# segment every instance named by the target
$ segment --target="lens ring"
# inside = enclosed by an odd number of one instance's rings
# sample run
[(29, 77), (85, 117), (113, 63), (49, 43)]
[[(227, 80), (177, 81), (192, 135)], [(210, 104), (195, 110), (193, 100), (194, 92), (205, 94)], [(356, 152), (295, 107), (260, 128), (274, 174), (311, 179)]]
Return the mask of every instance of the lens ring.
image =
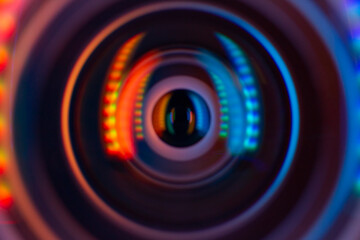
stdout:
[[(215, 127), (219, 126), (218, 121), (219, 111), (212, 107), (218, 105), (215, 100), (215, 96), (211, 94), (213, 91), (203, 83), (193, 77), (185, 76), (176, 76), (164, 80), (153, 88), (149, 94), (146, 102), (145, 123), (145, 136), (149, 138), (148, 142), (155, 151), (167, 158), (176, 161), (186, 161), (197, 158), (205, 153), (214, 145), (216, 138), (215, 139), (216, 133), (220, 130)], [(207, 135), (197, 143), (189, 147), (183, 148), (175, 148), (170, 146), (159, 139), (152, 125), (152, 114), (159, 96), (161, 96), (175, 89), (184, 89), (196, 91), (205, 101), (210, 108), (211, 121), (210, 128)]]
[[(11, 113), (13, 153), (9, 174), (12, 182), (19, 186), (13, 189), (17, 207), (15, 215), (20, 217), (19, 227), (24, 227), (41, 238), (51, 238), (48, 234), (65, 238), (87, 238), (91, 235), (101, 239), (117, 236), (124, 238), (206, 238), (276, 238), (296, 239), (305, 236), (311, 238), (342, 236), (335, 227), (345, 225), (352, 221), (341, 209), (353, 209), (358, 196), (352, 192), (356, 171), (357, 125), (354, 110), (357, 95), (352, 62), (347, 47), (331, 24), (331, 14), (323, 15), (315, 4), (303, 4), (296, 1), (279, 3), (271, 1), (260, 3), (252, 1), (203, 1), (194, 7), (173, 4), (169, 9), (164, 4), (162, 9), (132, 17), (127, 15), (127, 9), (132, 13), (144, 7), (141, 1), (125, 1), (110, 3), (90, 2), (86, 4), (79, 1), (60, 11), (36, 40), (27, 32), (19, 36), (20, 41), (17, 48), (21, 60), (14, 63)], [(234, 61), (243, 61), (233, 57), (237, 47), (244, 52), (255, 81), (251, 94), (257, 94), (259, 120), (245, 131), (245, 138), (257, 135), (251, 145), (240, 151), (240, 155), (232, 154), (217, 171), (197, 177), (192, 170), (189, 178), (174, 176), (183, 174), (197, 160), (173, 161), (151, 153), (147, 157), (143, 132), (135, 132), (142, 127), (140, 123), (131, 129), (134, 133), (135, 152), (141, 159), (123, 159), (121, 155), (108, 153), (109, 147), (104, 141), (105, 125), (114, 123), (103, 121), (103, 90), (110, 73), (115, 52), (133, 36), (141, 40), (130, 58), (141, 59), (143, 53), (153, 49), (159, 52), (170, 49), (192, 49), (202, 53), (207, 52), (210, 57), (197, 62), (190, 56), (186, 65), (196, 65), (195, 72), (207, 65), (206, 72), (216, 68), (209, 58), (214, 57), (224, 63), (223, 72), (240, 73)], [(91, 38), (119, 16), (129, 17), (127, 21), (107, 33), (88, 54), (82, 65), (78, 64), (79, 75), (72, 91), (68, 117), (71, 144), (78, 170), (84, 182), (78, 181), (72, 175), (62, 148), (59, 111), (65, 83), (73, 63)], [(264, 34), (285, 61), (292, 75), (301, 111), (300, 134), (293, 161), (289, 170), (278, 188), (272, 187), (285, 166), (283, 160), (289, 152), (289, 141), (294, 139), (291, 130), (294, 115), (291, 111), (289, 89), (283, 81), (286, 71), (279, 73), (279, 64), (270, 53), (271, 47), (264, 47), (265, 40), (254, 39), (253, 34), (227, 20), (231, 18), (224, 10), (240, 17)], [(91, 191), (110, 211), (103, 211), (84, 191)], [(189, 164), (180, 171), (169, 171), (160, 165), (167, 161), (173, 163), (172, 167)], [(171, 68), (179, 57), (172, 62), (160, 61), (156, 68)], [(151, 89), (159, 76), (158, 70), (143, 90)], [(208, 190), (208, 198), (187, 198), (186, 194), (198, 197)], [(243, 176), (264, 176), (257, 182)], [(147, 100), (135, 102), (136, 112)], [(243, 97), (241, 103), (252, 103), (253, 99)], [(31, 21), (25, 29), (33, 29), (34, 25)], [(185, 34), (190, 32), (197, 33), (190, 37)], [(264, 196), (271, 196), (266, 203)], [(266, 204), (259, 207), (259, 200)], [(244, 113), (249, 112), (244, 104)], [(133, 66), (131, 59), (128, 70)], [(194, 77), (204, 76), (201, 72)], [(82, 188), (83, 183), (90, 189)], [(213, 6), (220, 10), (211, 10)], [(170, 75), (162, 75), (163, 79)]]
[[(134, 233), (140, 230), (147, 235), (158, 238), (171, 238), (178, 237), (185, 238), (197, 236), (208, 236), (221, 235), (225, 232), (238, 227), (248, 219), (252, 217), (269, 201), (280, 186), (288, 171), (291, 165), (292, 159), (295, 153), (299, 131), (299, 110), (295, 87), (286, 65), (278, 52), (272, 44), (259, 32), (252, 26), (237, 16), (218, 8), (202, 4), (195, 3), (190, 6), (183, 2), (179, 3), (159, 3), (145, 7), (126, 16), (120, 19), (108, 27), (92, 41), (75, 66), (74, 70), (71, 75), (64, 98), (64, 102), (62, 110), (62, 125), (64, 142), (70, 165), (76, 177), (89, 196), (104, 213), (112, 218), (117, 222), (126, 223), (127, 229)], [(68, 110), (72, 89), (75, 83), (77, 75), (83, 64), (91, 53), (102, 40), (115, 29), (125, 23), (124, 22), (150, 12), (157, 12), (170, 9), (177, 9), (175, 8), (186, 9), (208, 12), (228, 20), (234, 23), (244, 29), (256, 38), (260, 42), (273, 58), (283, 76), (289, 95), (292, 112), (292, 133), (288, 152), (283, 166), (278, 176), (273, 184), (261, 199), (248, 210), (244, 213), (231, 221), (205, 231), (187, 233), (175, 234), (171, 232), (158, 231), (129, 221), (120, 216), (105, 204), (97, 195), (86, 182), (77, 166), (76, 161), (71, 149), (68, 132)]]
[(198, 142), (208, 133), (210, 118), (209, 109), (202, 97), (192, 90), (182, 89), (175, 89), (160, 97), (154, 108), (152, 115), (152, 125), (159, 138), (164, 142), (175, 147), (181, 148), (190, 146)]

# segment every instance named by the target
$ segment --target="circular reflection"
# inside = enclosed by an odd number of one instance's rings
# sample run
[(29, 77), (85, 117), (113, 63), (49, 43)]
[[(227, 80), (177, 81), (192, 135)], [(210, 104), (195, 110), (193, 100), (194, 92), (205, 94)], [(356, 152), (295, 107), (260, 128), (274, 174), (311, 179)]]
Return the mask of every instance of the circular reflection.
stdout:
[[(195, 160), (201, 157), (206, 160), (207, 156), (206, 153), (210, 152), (219, 141), (218, 134), (220, 130), (219, 124), (220, 122), (220, 107), (215, 94), (211, 87), (197, 78), (186, 75), (176, 75), (156, 82), (152, 88), (148, 91), (144, 100), (144, 139), (140, 141), (137, 141), (136, 148), (137, 150), (144, 149), (141, 151), (137, 151), (137, 159), (141, 159), (141, 162), (150, 163), (167, 161), (190, 161)], [(203, 106), (207, 108), (209, 116), (207, 132), (202, 138), (190, 145), (181, 147), (177, 147), (169, 144), (161, 139), (156, 132), (153, 123), (154, 110), (159, 101), (160, 98), (168, 93), (179, 90), (179, 89), (191, 93), (195, 93), (203, 102)], [(157, 75), (154, 74), (153, 79), (157, 80)], [(143, 151), (149, 147), (149, 151)], [(156, 159), (156, 161), (152, 161), (148, 159)], [(201, 107), (197, 107), (199, 110)], [(165, 168), (165, 165), (161, 168)]]
[[(154, 240), (160, 235), (168, 239), (178, 233), (184, 236), (195, 231), (204, 231), (210, 237), (215, 230), (242, 228), (254, 215), (262, 213), (277, 195), (290, 168), (297, 146), (297, 140), (300, 120), (295, 85), (282, 56), (283, 51), (274, 48), (280, 45), (269, 42), (266, 37), (243, 20), (222, 10), (198, 4), (193, 6), (158, 4), (114, 23), (97, 37), (86, 49), (76, 64), (68, 84), (65, 88), (62, 116), (63, 139), (70, 165), (86, 195), (108, 221), (122, 229), (125, 225), (137, 230), (146, 230)], [(183, 19), (191, 19), (199, 24), (184, 23)], [(200, 33), (193, 35), (188, 32)]]
[[(15, 115), (15, 146), (25, 185), (40, 191), (32, 192), (35, 200), (45, 196), (44, 179), (49, 179), (49, 189), (54, 189), (64, 205), (81, 226), (99, 239), (119, 238), (180, 239), (224, 239), (240, 236), (246, 239), (261, 239), (272, 229), (288, 221), (287, 214), (293, 211), (297, 223), (312, 224), (312, 219), (301, 217), (303, 208), (293, 210), (307, 186), (329, 192), (336, 179), (338, 150), (343, 146), (333, 139), (341, 139), (335, 133), (341, 122), (334, 116), (340, 116), (338, 106), (329, 107), (323, 99), (340, 99), (335, 68), (331, 68), (331, 59), (311, 31), (292, 26), (292, 34), (286, 34), (279, 24), (271, 24), (274, 19), (252, 9), (251, 5), (262, 7), (273, 14), (275, 3), (256, 3), (252, 1), (223, 1), (215, 6), (204, 1), (197, 3), (178, 2), (138, 5), (140, 1), (123, 1), (95, 18), (79, 30), (74, 28), (74, 39), (69, 35), (70, 29), (60, 31), (62, 26), (51, 26), (69, 39), (65, 44), (52, 44), (65, 47), (52, 52), (51, 37), (34, 52), (20, 82)], [(62, 224), (70, 221), (57, 219), (60, 211), (47, 211), (54, 208), (53, 200), (38, 202), (48, 222), (62, 233)], [(28, 79), (37, 79), (36, 86), (29, 88)], [(313, 185), (312, 176), (323, 179), (318, 185)], [(49, 171), (48, 175), (38, 174), (43, 166)], [(126, 8), (125, 2), (134, 2), (134, 8)], [(316, 194), (306, 195), (306, 199), (316, 200)], [(307, 228), (301, 224), (284, 224), (284, 228), (291, 225)], [(297, 15), (292, 11), (284, 11), (284, 15)], [(322, 201), (312, 202), (313, 206), (321, 206)], [(34, 129), (39, 130), (42, 134), (36, 138)], [(32, 71), (37, 64), (43, 71)], [(53, 60), (44, 56), (54, 52)], [(302, 21), (298, 15), (294, 24)], [(316, 59), (322, 59), (321, 64), (316, 64)], [(66, 171), (70, 166), (73, 176)], [(315, 72), (321, 73), (323, 77), (316, 76)], [(88, 36), (96, 36), (92, 41)]]
[[(205, 38), (195, 39), (185, 34), (189, 26), (179, 21), (178, 14), (185, 14), (198, 20), (219, 21), (218, 17), (204, 12), (184, 9), (185, 10), (164, 11), (150, 16), (159, 20), (157, 27), (147, 29), (147, 16), (129, 22), (115, 31), (113, 37), (105, 38), (103, 43), (87, 59), (71, 90), (71, 104), (64, 111), (69, 112), (70, 141), (76, 156), (75, 161), (86, 180), (99, 198), (112, 208), (117, 217), (129, 219), (129, 222), (152, 228), (156, 227), (162, 230), (189, 231), (225, 225), (236, 220), (247, 218), (247, 212), (258, 203), (265, 204), (272, 193), (288, 159), (288, 152), (294, 135), (293, 126), (297, 126), (298, 119), (293, 108), (295, 95), (288, 87), (291, 82), (276, 60), (260, 41), (239, 26), (228, 21), (221, 22), (224, 26), (218, 31), (191, 25), (191, 31), (204, 31)], [(124, 37), (125, 26), (145, 26), (129, 36)], [(159, 22), (166, 17), (177, 29), (171, 30)], [(222, 203), (228, 203), (220, 209), (216, 207)], [(146, 208), (148, 202), (155, 208)], [(161, 39), (159, 35), (173, 37)], [(159, 127), (161, 120), (166, 124)], [(99, 81), (99, 76), (103, 76), (103, 81)], [(94, 106), (98, 108), (99, 112), (94, 111)], [(201, 121), (201, 115), (207, 116)], [(199, 114), (200, 110), (208, 113)]]
[(177, 147), (185, 147), (190, 146), (202, 139), (206, 134), (209, 129), (210, 121), (210, 113), (205, 101), (201, 97), (201, 96), (192, 91), (186, 90), (176, 90), (171, 92), (170, 92), (161, 97), (155, 106), (152, 118), (155, 131), (160, 138), (167, 144)]

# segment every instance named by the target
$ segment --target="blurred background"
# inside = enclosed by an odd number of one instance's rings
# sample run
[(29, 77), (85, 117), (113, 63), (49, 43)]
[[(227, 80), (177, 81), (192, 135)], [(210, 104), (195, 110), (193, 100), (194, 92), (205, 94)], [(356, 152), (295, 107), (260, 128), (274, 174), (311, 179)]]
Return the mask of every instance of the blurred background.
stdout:
[(0, 239), (200, 239), (360, 239), (360, 2), (356, 0), (268, 0), (173, 0), (169, 1), (153, 0), (0, 0)]

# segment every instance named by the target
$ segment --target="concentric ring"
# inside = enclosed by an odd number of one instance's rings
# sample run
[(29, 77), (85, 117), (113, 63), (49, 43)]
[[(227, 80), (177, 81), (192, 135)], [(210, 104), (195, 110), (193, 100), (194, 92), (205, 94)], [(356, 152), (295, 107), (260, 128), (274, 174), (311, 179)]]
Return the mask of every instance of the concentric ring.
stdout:
[[(212, 90), (203, 83), (192, 77), (186, 76), (176, 76), (164, 80), (153, 88), (149, 94), (146, 102), (145, 123), (145, 136), (149, 138), (148, 142), (153, 149), (161, 155), (169, 159), (177, 161), (185, 161), (197, 158), (209, 150), (214, 144), (216, 140), (215, 136), (219, 129), (216, 129), (218, 122), (219, 111), (214, 108), (217, 104), (215, 101), (215, 96), (212, 95)], [(175, 148), (170, 146), (159, 139), (152, 125), (151, 117), (157, 100), (156, 96), (161, 96), (175, 89), (195, 90), (206, 102), (210, 109), (211, 119), (212, 119), (208, 133), (201, 141), (189, 147), (183, 148)]]
[[(239, 227), (245, 220), (254, 216), (269, 201), (280, 186), (290, 168), (296, 149), (297, 141), (299, 133), (299, 110), (297, 97), (293, 81), (284, 61), (278, 52), (268, 39), (248, 23), (241, 19), (237, 16), (218, 8), (202, 4), (193, 4), (190, 6), (185, 3), (160, 3), (148, 6), (130, 13), (107, 27), (90, 43), (79, 59), (73, 70), (66, 88), (62, 110), (62, 118), (63, 140), (70, 166), (78, 181), (93, 202), (107, 215), (122, 225), (126, 225), (127, 230), (135, 233), (140, 230), (148, 236), (159, 238), (186, 238), (200, 236), (220, 236), (231, 229)], [(282, 75), (289, 94), (292, 116), (292, 132), (290, 140), (289, 147), (284, 163), (277, 177), (270, 188), (266, 192), (261, 199), (245, 212), (231, 221), (210, 229), (188, 233), (177, 233), (160, 231), (137, 224), (124, 218), (116, 213), (106, 204), (102, 201), (88, 184), (77, 164), (72, 148), (69, 133), (69, 107), (72, 96), (72, 91), (76, 81), (78, 73), (80, 72), (83, 65), (96, 47), (106, 36), (129, 20), (139, 17), (147, 13), (163, 11), (170, 9), (188, 9), (206, 12), (219, 16), (234, 23), (244, 29), (259, 41), (272, 57), (279, 69)]]
[[(18, 53), (14, 55), (14, 78), (10, 98), (11, 145), (13, 149), (8, 173), (15, 202), (13, 214), (20, 219), (19, 228), (40, 238), (106, 238), (175, 239), (230, 239), (234, 237), (287, 239), (349, 236), (355, 224), (344, 209), (357, 209), (359, 184), (356, 163), (358, 125), (354, 117), (358, 93), (354, 81), (355, 75), (345, 36), (335, 32), (341, 27), (331, 14), (331, 9), (326, 9), (326, 16), (319, 10), (328, 4), (305, 4), (294, 1), (217, 1), (213, 0), (164, 2), (158, 1), (96, 1), (90, 0), (51, 5), (62, 8), (36, 31), (32, 30), (43, 20), (31, 21), (23, 27), (26, 31), (19, 35)], [(159, 86), (169, 90), (156, 95)], [(211, 96), (211, 101), (205, 98), (202, 91)], [(202, 134), (194, 133), (197, 126)], [(50, 12), (43, 10), (42, 17)], [(34, 39), (31, 32), (38, 32)]]

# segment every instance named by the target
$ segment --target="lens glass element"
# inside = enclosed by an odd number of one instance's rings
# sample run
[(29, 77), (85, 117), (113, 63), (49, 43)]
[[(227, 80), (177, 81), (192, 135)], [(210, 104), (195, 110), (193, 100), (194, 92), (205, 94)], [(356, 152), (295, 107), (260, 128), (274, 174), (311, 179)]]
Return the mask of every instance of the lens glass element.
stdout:
[(186, 90), (176, 90), (171, 92), (170, 92), (160, 98), (154, 109), (152, 119), (154, 128), (157, 134), (164, 142), (176, 147), (185, 147), (190, 146), (201, 140), (206, 134), (209, 128), (210, 122), (210, 115), (209, 110), (204, 100), (199, 95), (192, 91)]

